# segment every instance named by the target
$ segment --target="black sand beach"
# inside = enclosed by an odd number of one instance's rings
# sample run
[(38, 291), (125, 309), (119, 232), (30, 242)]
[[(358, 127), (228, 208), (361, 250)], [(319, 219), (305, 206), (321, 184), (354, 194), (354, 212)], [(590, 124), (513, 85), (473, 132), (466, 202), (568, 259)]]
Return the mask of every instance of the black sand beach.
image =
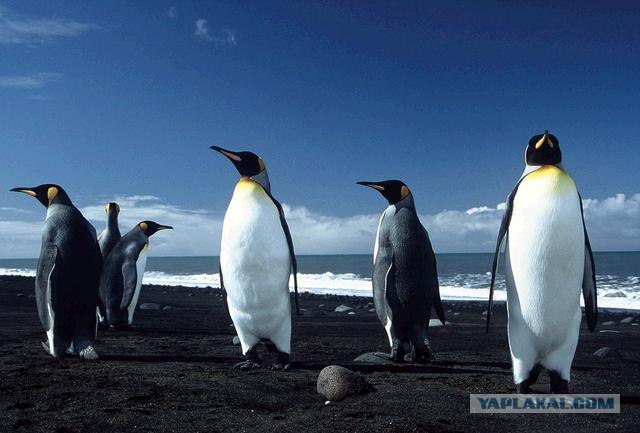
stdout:
[[(102, 359), (94, 363), (71, 358), (53, 360), (39, 345), (44, 336), (37, 318), (32, 278), (0, 277), (0, 430), (8, 432), (190, 432), (267, 431), (290, 432), (314, 431), (467, 432), (561, 431), (590, 432), (638, 432), (640, 423), (640, 326), (619, 321), (631, 315), (640, 324), (638, 313), (602, 312), (597, 333), (589, 333), (584, 322), (573, 368), (572, 391), (576, 393), (620, 393), (623, 399), (620, 415), (581, 414), (489, 415), (469, 413), (469, 393), (513, 393), (505, 324), (506, 316), (504, 305), (497, 305), (490, 335), (484, 335), (484, 304), (467, 302), (444, 302), (451, 325), (432, 329), (430, 333), (437, 360), (431, 365), (376, 366), (353, 363), (353, 359), (364, 352), (387, 351), (387, 339), (367, 298), (301, 295), (302, 316), (294, 319), (294, 369), (283, 373), (264, 369), (245, 372), (230, 368), (241, 359), (239, 347), (231, 342), (235, 334), (223, 306), (220, 290), (144, 286), (140, 303), (156, 303), (159, 309), (137, 311), (133, 330), (100, 332), (97, 350)], [(363, 372), (376, 391), (328, 404), (316, 391), (316, 378), (323, 366), (337, 364)], [(616, 353), (603, 359), (593, 356), (595, 350), (610, 346)], [(356, 314), (334, 313), (335, 306), (344, 304), (353, 308)], [(534, 391), (547, 392), (548, 378), (544, 374)]]

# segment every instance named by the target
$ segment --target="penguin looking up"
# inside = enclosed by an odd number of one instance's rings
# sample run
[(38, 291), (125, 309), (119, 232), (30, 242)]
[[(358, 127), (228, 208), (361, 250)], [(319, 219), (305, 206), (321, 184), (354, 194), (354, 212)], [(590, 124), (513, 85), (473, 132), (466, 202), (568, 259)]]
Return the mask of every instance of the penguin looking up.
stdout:
[(120, 240), (121, 236), (118, 223), (118, 216), (120, 212), (120, 208), (118, 204), (114, 202), (110, 202), (105, 205), (105, 212), (107, 215), (107, 225), (98, 238), (100, 249), (103, 259), (105, 259), (113, 247)]
[(524, 172), (509, 196), (499, 232), (494, 257), (487, 315), (487, 333), (489, 328), (494, 285), (501, 245), (506, 236), (505, 265), (507, 293), (508, 333), (516, 392), (528, 393), (543, 368), (550, 372), (550, 393), (568, 393), (571, 366), (577, 345), (581, 319), (580, 292), (584, 298), (588, 327), (593, 332), (597, 322), (597, 305), (594, 261), (584, 219), (581, 197), (573, 180), (564, 168), (558, 139), (547, 131), (531, 138), (526, 148)]
[[(121, 238), (118, 222), (118, 217), (120, 210), (119, 204), (113, 202), (105, 204), (105, 212), (107, 215), (107, 225), (98, 238), (99, 245), (103, 260), (104, 261), (113, 247)], [(104, 328), (106, 325), (106, 313), (101, 298), (99, 298), (98, 307), (97, 311), (99, 326)]]
[(212, 149), (222, 154), (232, 162), (241, 176), (236, 186), (224, 218), (220, 254), (220, 281), (225, 293), (228, 310), (236, 329), (246, 361), (234, 366), (246, 370), (261, 366), (261, 362), (256, 348), (260, 341), (266, 341), (267, 350), (278, 353), (273, 369), (288, 369), (291, 349), (291, 312), (289, 288), (289, 277), (293, 274), (297, 310), (297, 268), (292, 239), (282, 206), (272, 195), (269, 179), (264, 161), (253, 152), (236, 152), (213, 146)]
[(98, 285), (102, 261), (94, 227), (88, 222), (74, 205), (62, 187), (54, 184), (45, 184), (32, 188), (18, 187), (11, 190), (29, 195), (35, 198), (47, 208), (46, 217), (42, 234), (42, 244), (37, 266), (35, 285), (37, 307), (40, 320), (47, 334), (47, 342), (42, 344), (47, 352), (58, 359), (68, 353), (78, 355), (81, 359), (96, 360), (98, 356), (94, 348), (96, 329), (96, 308), (98, 297)]
[(403, 362), (405, 358), (405, 346), (412, 346), (411, 360), (424, 363), (431, 361), (433, 354), (427, 337), (431, 308), (435, 308), (438, 317), (445, 325), (445, 317), (440, 296), (436, 260), (427, 232), (419, 220), (412, 195), (408, 187), (400, 180), (388, 180), (380, 182), (361, 181), (356, 183), (375, 189), (387, 199), (389, 205), (381, 216), (376, 235), (374, 250), (374, 269), (372, 281), (375, 308), (379, 319), (387, 332), (391, 349), (391, 359), (395, 362)]
[(106, 314), (106, 325), (119, 329), (129, 328), (133, 321), (133, 317), (140, 293), (144, 272), (146, 267), (147, 255), (149, 247), (149, 237), (161, 230), (172, 229), (172, 227), (158, 224), (152, 221), (142, 221), (120, 239), (106, 258), (103, 267), (103, 271), (100, 278), (99, 291), (101, 301), (104, 306)]

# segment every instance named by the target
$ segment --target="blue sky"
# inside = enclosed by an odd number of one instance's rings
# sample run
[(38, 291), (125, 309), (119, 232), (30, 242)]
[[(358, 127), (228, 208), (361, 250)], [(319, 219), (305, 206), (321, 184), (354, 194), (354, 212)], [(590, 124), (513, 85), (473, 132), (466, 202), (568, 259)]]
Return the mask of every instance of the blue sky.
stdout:
[(640, 63), (640, 6), (635, 2), (426, 2), (291, 2), (45, 2), (0, 0), (0, 144), (4, 163), (0, 175), (0, 257), (37, 255), (37, 231), (44, 212), (35, 201), (7, 191), (11, 187), (52, 182), (61, 184), (101, 231), (104, 222), (99, 210), (105, 201), (117, 198), (129, 205), (122, 210), (124, 228), (150, 215), (186, 228), (158, 236), (158, 254), (218, 254), (219, 225), (238, 174), (230, 163), (207, 148), (212, 145), (257, 152), (267, 161), (274, 193), (291, 213), (293, 234), (303, 253), (369, 252), (376, 217), (386, 203), (374, 193), (354, 184), (358, 180), (403, 179), (410, 187), (437, 248), (443, 251), (489, 251), (496, 235), (501, 203), (522, 171), (524, 147), (531, 136), (547, 128), (560, 138), (565, 165), (589, 200), (596, 249), (640, 249), (639, 207)]

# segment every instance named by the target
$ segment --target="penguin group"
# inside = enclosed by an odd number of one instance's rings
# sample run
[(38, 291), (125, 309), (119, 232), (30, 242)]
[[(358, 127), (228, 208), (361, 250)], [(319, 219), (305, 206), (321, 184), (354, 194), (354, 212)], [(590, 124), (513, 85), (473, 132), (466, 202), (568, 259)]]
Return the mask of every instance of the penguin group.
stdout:
[[(597, 322), (595, 265), (585, 224), (581, 199), (574, 181), (563, 167), (559, 140), (547, 132), (532, 137), (525, 149), (525, 170), (509, 195), (499, 231), (492, 265), (486, 326), (488, 333), (499, 257), (504, 243), (508, 322), (507, 329), (516, 392), (529, 393), (541, 370), (549, 371), (551, 393), (569, 393), (570, 373), (582, 318), (580, 292), (584, 299), (588, 328), (593, 332)], [(71, 201), (62, 187), (50, 183), (36, 187), (11, 189), (37, 198), (47, 209), (35, 284), (38, 313), (47, 338), (43, 345), (54, 358), (70, 354), (85, 359), (98, 359), (95, 346), (98, 327), (125, 329), (132, 325), (144, 275), (150, 235), (172, 227), (147, 220), (138, 223), (122, 237), (118, 225), (119, 205), (112, 201), (105, 206), (107, 226), (100, 236)], [(220, 249), (219, 274), (227, 310), (237, 332), (244, 359), (235, 366), (246, 371), (264, 366), (258, 350), (261, 342), (276, 360), (269, 366), (276, 371), (290, 369), (292, 312), (289, 283), (292, 276), (296, 314), (298, 310), (297, 264), (293, 241), (283, 208), (273, 194), (264, 159), (250, 151), (234, 151), (214, 146), (210, 147), (230, 161), (240, 175), (224, 217)], [(436, 257), (427, 231), (419, 219), (412, 191), (402, 180), (356, 182), (379, 192), (389, 203), (381, 215), (374, 240), (372, 287), (375, 311), (388, 337), (390, 361), (429, 363), (435, 356), (427, 335), (432, 308), (444, 326), (446, 320), (440, 295)]]

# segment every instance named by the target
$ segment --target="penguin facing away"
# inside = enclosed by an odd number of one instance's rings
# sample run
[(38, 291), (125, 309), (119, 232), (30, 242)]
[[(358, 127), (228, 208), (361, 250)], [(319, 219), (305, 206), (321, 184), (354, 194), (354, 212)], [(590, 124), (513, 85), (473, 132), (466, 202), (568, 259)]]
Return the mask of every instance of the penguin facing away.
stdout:
[(289, 288), (289, 277), (293, 274), (297, 310), (297, 265), (291, 236), (281, 204), (272, 196), (267, 171), (263, 160), (252, 152), (235, 152), (214, 146), (210, 148), (221, 153), (233, 163), (241, 176), (235, 188), (224, 219), (220, 255), (220, 281), (226, 297), (227, 307), (239, 337), (245, 361), (234, 366), (245, 370), (260, 367), (261, 363), (257, 350), (258, 343), (264, 341), (269, 351), (278, 353), (273, 369), (288, 369), (291, 349), (291, 310)]
[(403, 362), (405, 358), (405, 346), (409, 345), (413, 348), (410, 355), (411, 361), (429, 362), (433, 357), (427, 335), (432, 306), (435, 308), (438, 317), (445, 325), (445, 317), (440, 298), (436, 259), (426, 230), (419, 221), (412, 194), (407, 186), (399, 180), (387, 180), (380, 182), (361, 181), (356, 183), (378, 190), (388, 201), (389, 205), (381, 216), (376, 235), (374, 250), (374, 269), (372, 281), (375, 307), (379, 319), (387, 332), (391, 348), (390, 358), (395, 362)]
[(105, 205), (105, 212), (107, 215), (107, 225), (98, 238), (100, 249), (103, 259), (105, 259), (111, 250), (121, 238), (118, 222), (118, 216), (120, 212), (120, 208), (118, 204), (114, 202), (110, 202)]
[(46, 217), (42, 234), (42, 244), (37, 266), (35, 286), (37, 307), (40, 320), (47, 334), (47, 342), (42, 343), (47, 352), (58, 359), (68, 353), (78, 355), (81, 359), (93, 360), (99, 358), (94, 348), (96, 329), (96, 308), (98, 297), (98, 285), (102, 261), (94, 227), (88, 222), (74, 205), (62, 187), (54, 184), (44, 184), (33, 188), (17, 187), (10, 191), (25, 193), (35, 198), (47, 208)]
[[(98, 238), (98, 241), (103, 260), (104, 261), (111, 250), (121, 238), (118, 222), (118, 217), (120, 210), (119, 204), (113, 202), (105, 204), (105, 212), (107, 215), (107, 225)], [(98, 307), (97, 311), (99, 324), (102, 327), (106, 326), (106, 313), (101, 298), (99, 298)]]
[(528, 393), (543, 368), (550, 372), (550, 393), (568, 393), (571, 367), (577, 344), (582, 313), (580, 306), (580, 291), (584, 298), (588, 327), (593, 333), (597, 323), (597, 303), (594, 260), (584, 220), (581, 198), (573, 180), (563, 167), (558, 138), (547, 132), (531, 138), (525, 152), (526, 168), (507, 200), (507, 205), (498, 236), (493, 264), (487, 318), (487, 333), (489, 328), (494, 285), (501, 245), (506, 236), (505, 247), (508, 325), (508, 333), (514, 379), (517, 393)]
[(100, 279), (99, 290), (101, 301), (105, 308), (107, 325), (119, 329), (128, 328), (132, 323), (135, 310), (139, 296), (146, 264), (149, 245), (149, 237), (161, 230), (172, 229), (172, 227), (158, 224), (152, 221), (142, 221), (120, 239), (110, 252), (105, 261)]

